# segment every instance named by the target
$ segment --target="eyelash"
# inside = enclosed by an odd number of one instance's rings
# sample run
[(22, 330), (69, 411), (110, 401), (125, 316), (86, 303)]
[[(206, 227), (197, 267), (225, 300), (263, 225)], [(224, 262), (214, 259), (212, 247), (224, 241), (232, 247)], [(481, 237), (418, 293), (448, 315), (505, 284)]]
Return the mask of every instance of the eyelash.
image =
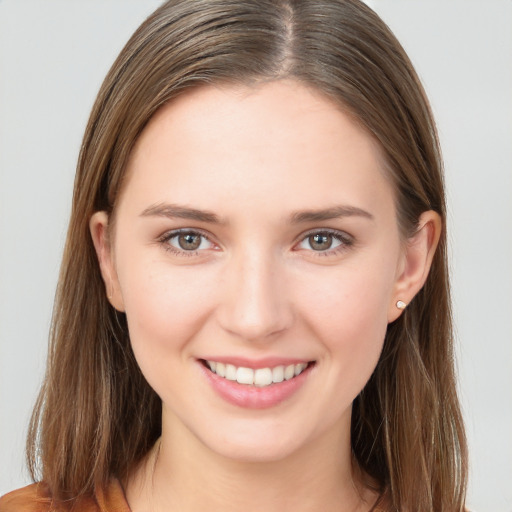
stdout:
[[(309, 238), (315, 235), (328, 235), (341, 244), (331, 249), (315, 251), (314, 249), (305, 249), (319, 257), (332, 256), (344, 251), (354, 245), (354, 239), (346, 233), (340, 231), (328, 229), (315, 229), (301, 235), (299, 239), (294, 245), (294, 247), (304, 242)], [(181, 235), (198, 235), (206, 240), (210, 243), (215, 246), (214, 242), (212, 242), (209, 236), (200, 230), (196, 229), (188, 229), (184, 229), (174, 230), (166, 233), (159, 238), (158, 242), (163, 246), (165, 250), (177, 256), (186, 257), (198, 256), (205, 249), (195, 250), (181, 250), (170, 244), (171, 240)]]
[(198, 256), (203, 250), (181, 250), (171, 245), (170, 241), (175, 238), (181, 235), (198, 235), (203, 238), (209, 241), (212, 245), (216, 245), (211, 241), (210, 237), (200, 230), (196, 229), (185, 229), (187, 228), (170, 231), (166, 233), (159, 238), (158, 241), (164, 248), (167, 251), (173, 254), (181, 257), (185, 257)]
[(338, 246), (321, 251), (316, 251), (310, 248), (310, 251), (319, 257), (333, 256), (345, 251), (355, 244), (353, 237), (344, 232), (330, 229), (315, 229), (301, 235), (299, 242), (295, 245), (305, 242), (309, 238), (315, 235), (326, 235), (330, 236), (337, 241), (341, 243)]

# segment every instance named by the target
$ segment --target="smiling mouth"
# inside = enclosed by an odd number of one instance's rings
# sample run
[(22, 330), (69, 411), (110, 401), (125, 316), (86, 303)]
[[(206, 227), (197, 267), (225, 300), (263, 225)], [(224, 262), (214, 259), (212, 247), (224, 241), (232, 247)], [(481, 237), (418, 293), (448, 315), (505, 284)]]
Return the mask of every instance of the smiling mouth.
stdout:
[(287, 365), (279, 365), (274, 367), (270, 367), (255, 369), (244, 367), (238, 367), (234, 365), (208, 360), (202, 360), (203, 365), (218, 376), (227, 380), (236, 382), (250, 386), (261, 387), (266, 387), (286, 381), (290, 380), (298, 376), (305, 370), (314, 364), (314, 361)]

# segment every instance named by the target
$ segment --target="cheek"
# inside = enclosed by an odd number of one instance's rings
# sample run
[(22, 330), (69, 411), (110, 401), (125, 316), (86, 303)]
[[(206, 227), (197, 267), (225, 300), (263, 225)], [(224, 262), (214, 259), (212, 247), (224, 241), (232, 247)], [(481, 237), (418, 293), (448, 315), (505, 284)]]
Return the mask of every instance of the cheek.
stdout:
[(351, 265), (346, 265), (324, 271), (309, 274), (305, 272), (301, 284), (300, 295), (304, 310), (310, 310), (312, 319), (318, 318), (319, 323), (328, 326), (332, 329), (335, 324), (346, 329), (352, 329), (356, 332), (364, 332), (374, 324), (387, 324), (387, 316), (389, 301), (392, 295), (394, 286), (396, 266), (393, 259), (386, 260), (371, 258), (366, 261), (358, 261)]
[(330, 359), (333, 379), (341, 379), (353, 383), (351, 400), (358, 394), (372, 373), (378, 361), (382, 348), (387, 327), (388, 306), (393, 287), (394, 266), (390, 265), (376, 266), (361, 265), (357, 268), (343, 268), (322, 280), (318, 275), (305, 284), (304, 290), (308, 289), (309, 293), (303, 293), (301, 307), (303, 319), (307, 322), (308, 328), (324, 346), (326, 357)]
[(139, 365), (145, 374), (152, 373), (145, 370), (160, 366), (163, 359), (168, 370), (174, 361), (183, 360), (188, 358), (187, 344), (201, 328), (204, 320), (208, 315), (208, 305), (211, 301), (206, 299), (213, 287), (208, 286), (209, 280), (203, 279), (196, 268), (172, 268), (164, 259), (147, 261), (133, 257), (125, 268), (121, 268), (119, 275), (132, 346)]

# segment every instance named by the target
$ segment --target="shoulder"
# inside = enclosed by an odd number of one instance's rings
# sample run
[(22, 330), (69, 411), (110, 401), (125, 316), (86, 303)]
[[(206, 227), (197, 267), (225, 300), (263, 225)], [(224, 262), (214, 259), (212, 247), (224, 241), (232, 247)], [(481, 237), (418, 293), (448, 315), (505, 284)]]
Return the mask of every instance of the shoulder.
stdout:
[[(64, 508), (57, 506), (52, 499), (50, 491), (47, 485), (43, 483), (36, 483), (17, 490), (0, 497), (0, 512), (64, 512), (64, 510), (69, 510), (69, 506)], [(85, 496), (73, 502), (71, 509), (75, 512), (130, 512), (122, 487), (118, 480), (112, 479), (108, 485), (104, 488), (96, 490), (94, 496), (87, 497)]]
[(0, 498), (0, 512), (50, 512), (52, 503), (48, 487), (43, 483), (36, 483), (8, 493)]

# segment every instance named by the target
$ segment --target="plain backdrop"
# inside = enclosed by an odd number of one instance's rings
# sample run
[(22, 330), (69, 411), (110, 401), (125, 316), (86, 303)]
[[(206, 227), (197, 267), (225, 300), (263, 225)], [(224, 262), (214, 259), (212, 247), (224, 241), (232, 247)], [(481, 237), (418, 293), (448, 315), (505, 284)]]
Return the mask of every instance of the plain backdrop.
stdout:
[[(429, 94), (438, 123), (445, 158), (449, 203), (449, 224), (460, 387), (471, 454), (471, 477), (468, 502), (473, 511), (512, 512), (512, 64), (512, 0), (368, 0), (394, 31), (412, 58)], [(154, 0), (0, 0), (0, 494), (29, 483), (23, 457), (24, 439), (30, 412), (43, 372), (51, 310), (70, 205), (74, 169), (85, 124), (97, 90), (113, 60), (135, 28), (161, 2)]]

